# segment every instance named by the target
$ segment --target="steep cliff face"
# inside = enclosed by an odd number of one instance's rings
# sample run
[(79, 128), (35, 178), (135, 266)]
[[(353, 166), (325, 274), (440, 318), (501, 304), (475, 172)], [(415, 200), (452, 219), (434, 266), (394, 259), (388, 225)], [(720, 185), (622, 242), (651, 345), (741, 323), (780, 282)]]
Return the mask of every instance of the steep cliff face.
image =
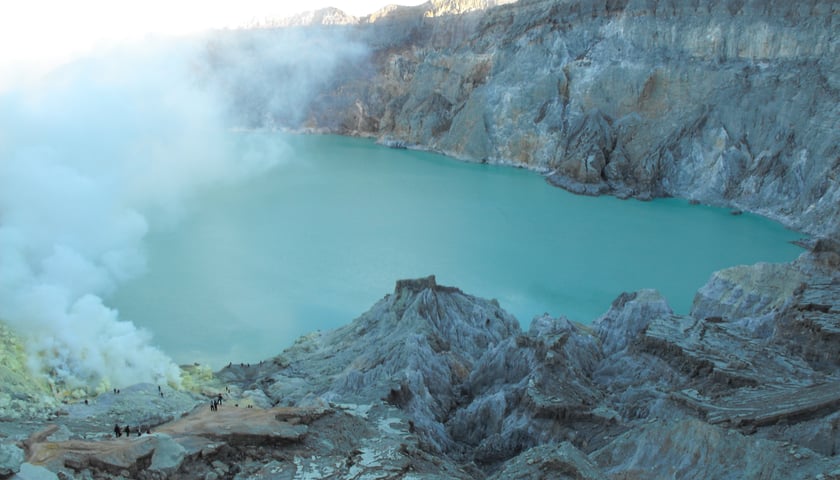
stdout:
[(524, 165), (544, 172), (552, 183), (577, 192), (647, 198), (672, 195), (761, 213), (813, 234), (837, 233), (840, 214), (840, 141), (840, 69), (838, 65), (840, 6), (834, 1), (785, 2), (780, 0), (658, 1), (523, 0), (514, 3), (434, 1), (420, 7), (387, 10), (342, 28), (371, 47), (369, 63), (346, 65), (337, 79), (318, 95), (303, 120), (291, 124), (278, 117), (276, 122), (292, 127), (377, 137), (446, 153), (467, 160)]

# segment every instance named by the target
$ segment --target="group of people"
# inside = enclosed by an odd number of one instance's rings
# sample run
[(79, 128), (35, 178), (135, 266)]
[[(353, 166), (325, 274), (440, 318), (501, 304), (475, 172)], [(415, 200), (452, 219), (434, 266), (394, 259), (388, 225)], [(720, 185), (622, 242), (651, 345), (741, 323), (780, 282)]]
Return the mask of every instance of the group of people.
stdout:
[(214, 398), (211, 403), (211, 411), (218, 411), (218, 407), (222, 404), (223, 398), (222, 394), (220, 393), (219, 393), (217, 398)]
[[(132, 431), (129, 425), (126, 425), (123, 429), (117, 424), (115, 424), (114, 429), (115, 436), (118, 438), (124, 434), (126, 437), (130, 437)], [(141, 427), (136, 427), (134, 430), (139, 438), (143, 432)], [(146, 427), (145, 434), (151, 434), (151, 427)]]

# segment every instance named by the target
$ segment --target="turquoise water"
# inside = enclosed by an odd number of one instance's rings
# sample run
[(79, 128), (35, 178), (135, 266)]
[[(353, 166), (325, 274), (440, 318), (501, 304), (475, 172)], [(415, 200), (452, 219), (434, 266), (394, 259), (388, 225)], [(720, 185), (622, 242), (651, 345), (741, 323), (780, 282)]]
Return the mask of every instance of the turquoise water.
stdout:
[(513, 168), (463, 163), (430, 153), (383, 148), (367, 140), (328, 136), (292, 136), (264, 133), (269, 140), (288, 144), (286, 161), (265, 175), (204, 193), (177, 227), (155, 230), (147, 239), (148, 273), (122, 286), (109, 301), (124, 317), (153, 332), (155, 342), (180, 363), (199, 361), (217, 367), (229, 362), (253, 362), (274, 356), (304, 333), (348, 324), (394, 288), (395, 280), (436, 274), (439, 284), (453, 285), (480, 297), (495, 298), (527, 328), (533, 316), (546, 313), (588, 323), (604, 313), (619, 293), (646, 288), (660, 289), (676, 312), (688, 313), (695, 291), (718, 269), (738, 264), (790, 261), (801, 252), (789, 242), (801, 236), (775, 223), (749, 214), (734, 217), (728, 210), (692, 205), (681, 199), (664, 199), (647, 202), (577, 196), (550, 186), (534, 172)]

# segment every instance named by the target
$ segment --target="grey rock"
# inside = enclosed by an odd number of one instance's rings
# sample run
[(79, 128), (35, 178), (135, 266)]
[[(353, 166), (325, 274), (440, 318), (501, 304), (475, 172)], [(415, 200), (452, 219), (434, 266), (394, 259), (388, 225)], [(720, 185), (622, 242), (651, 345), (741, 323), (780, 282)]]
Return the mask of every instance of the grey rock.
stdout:
[(781, 442), (754, 439), (732, 430), (726, 430), (695, 419), (654, 422), (619, 437), (591, 455), (594, 460), (611, 477), (625, 477), (642, 476), (646, 477), (707, 478), (713, 477), (723, 479), (758, 478), (778, 479), (795, 478), (814, 478), (817, 474), (833, 469), (838, 461), (832, 458), (820, 457), (808, 462), (797, 462)]
[[(786, 266), (755, 265), (718, 272), (701, 290), (692, 315), (674, 315), (662, 295), (650, 290), (622, 294), (591, 328), (550, 316), (535, 317), (527, 333), (496, 302), (477, 298), (452, 287), (438, 285), (433, 277), (398, 281), (394, 291), (346, 327), (305, 336), (275, 358), (250, 366), (230, 366), (217, 373), (215, 381), (231, 387), (231, 401), (268, 398), (276, 407), (236, 408), (227, 400), (217, 412), (203, 405), (139, 438), (81, 440), (74, 435), (83, 420), (74, 413), (60, 418), (60, 423), (34, 433), (25, 442), (26, 458), (55, 472), (86, 477), (184, 474), (188, 478), (456, 478), (627, 478), (643, 476), (693, 478), (813, 478), (840, 469), (836, 453), (840, 440), (840, 357), (833, 354), (840, 344), (840, 275), (815, 251)], [(86, 421), (95, 426), (112, 415), (114, 398), (106, 396)], [(59, 442), (56, 433), (69, 429), (74, 434)]]
[(180, 467), (184, 460), (186, 453), (186, 449), (168, 435), (159, 433), (154, 434), (155, 442), (154, 452), (151, 458), (151, 463), (148, 468), (153, 471), (160, 472), (165, 475), (172, 474)]
[(673, 314), (665, 299), (657, 292), (653, 290), (644, 290), (633, 293), (622, 293), (613, 303), (609, 311), (593, 323), (599, 337), (604, 355), (608, 356), (623, 350), (647, 328), (651, 320), (669, 316)]
[(24, 462), (20, 467), (20, 471), (16, 475), (11, 478), (14, 480), (58, 480), (59, 478), (54, 472), (42, 466)]
[(121, 388), (119, 395), (109, 391), (99, 395), (88, 403), (78, 402), (66, 406), (67, 414), (62, 423), (66, 424), (71, 431), (83, 438), (89, 438), (112, 433), (115, 424), (122, 426), (128, 425), (134, 430), (141, 425), (151, 428), (180, 417), (205, 401), (205, 397), (189, 392), (165, 388), (163, 397), (159, 394), (157, 385), (143, 383)]
[(7, 478), (20, 471), (21, 464), (24, 462), (24, 454), (23, 450), (14, 444), (2, 443), (0, 446), (0, 478)]
[(517, 479), (542, 480), (564, 479), (587, 480), (604, 480), (608, 478), (588, 456), (576, 448), (570, 442), (564, 442), (558, 445), (544, 445), (527, 450), (505, 464), (501, 470), (488, 478), (488, 480), (513, 480)]
[(383, 400), (399, 407), (413, 417), (416, 427), (429, 443), (443, 449), (448, 441), (443, 422), (459, 397), (458, 385), (467, 379), (483, 352), (519, 331), (518, 322), (494, 303), (467, 295), (455, 288), (437, 285), (433, 276), (423, 279), (398, 281), (394, 291), (349, 325), (334, 331), (305, 337), (283, 353), (284, 363), (291, 366), (276, 372), (267, 394), (276, 401), (296, 402), (313, 393), (328, 401), (367, 403)]
[(271, 111), (271, 102), (242, 102), (239, 106), (258, 122), (265, 118), (290, 128), (379, 137), (438, 151), (469, 160), (521, 165), (546, 173), (550, 182), (576, 192), (646, 199), (661, 196), (677, 196), (768, 216), (811, 234), (828, 235), (840, 231), (840, 194), (837, 128), (840, 123), (840, 68), (837, 61), (837, 4), (828, 0), (817, 0), (804, 4), (773, 0), (760, 1), (718, 0), (700, 5), (690, 0), (637, 2), (523, 0), (518, 2), (458, 2), (435, 0), (417, 7), (390, 10), (331, 30), (370, 48), (369, 57), (349, 56), (320, 87), (302, 116)]
[(803, 276), (794, 264), (759, 264), (748, 266), (738, 266), (715, 272), (709, 282), (698, 290), (693, 302), (691, 314), (696, 319), (717, 318), (726, 321), (733, 319), (760, 318), (780, 309), (793, 298), (794, 293), (802, 282)]
[(251, 389), (253, 390), (244, 390), (240, 396), (242, 405), (251, 405), (263, 408), (270, 408), (273, 402), (268, 398), (262, 390)]
[(52, 433), (46, 438), (48, 441), (55, 442), (66, 441), (70, 439), (72, 435), (72, 433), (66, 425), (58, 425), (56, 431)]

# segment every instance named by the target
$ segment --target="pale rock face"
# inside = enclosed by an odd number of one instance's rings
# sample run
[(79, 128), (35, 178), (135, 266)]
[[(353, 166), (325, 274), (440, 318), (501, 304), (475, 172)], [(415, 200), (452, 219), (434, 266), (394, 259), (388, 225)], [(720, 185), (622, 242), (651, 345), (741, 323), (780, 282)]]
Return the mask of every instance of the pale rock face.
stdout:
[[(685, 0), (662, 2), (574, 0), (569, 1), (523, 0), (516, 2), (433, 2), (409, 9), (395, 9), (346, 30), (371, 47), (369, 61), (345, 65), (311, 104), (303, 122), (289, 127), (386, 138), (404, 145), (440, 151), (466, 160), (521, 165), (546, 173), (550, 182), (578, 193), (641, 197), (675, 196), (756, 212), (811, 234), (826, 235), (840, 232), (840, 148), (836, 139), (840, 123), (840, 41), (834, 33), (840, 26), (837, 2), (815, 0), (810, 2), (720, 0), (701, 3)], [(268, 111), (252, 118), (272, 117)]]
[(4, 444), (0, 444), (0, 477), (7, 478), (20, 471), (21, 464), (24, 462), (24, 451), (15, 445), (3, 443)]
[[(11, 470), (33, 462), (58, 472), (86, 475), (162, 475), (178, 472), (199, 477), (350, 478), (435, 478), (614, 478), (677, 475), (681, 478), (813, 478), (839, 471), (840, 360), (835, 353), (840, 342), (840, 277), (814, 254), (806, 254), (791, 265), (740, 267), (719, 273), (702, 289), (693, 315), (674, 315), (663, 297), (651, 289), (621, 295), (595, 326), (585, 327), (561, 318), (537, 317), (527, 332), (493, 300), (485, 300), (436, 283), (434, 277), (398, 281), (395, 290), (346, 327), (306, 336), (275, 358), (257, 364), (229, 366), (208, 380), (202, 391), (224, 392), (226, 400), (219, 411), (209, 411), (206, 397), (166, 390), (161, 398), (155, 385), (138, 385), (72, 405), (48, 429), (24, 436), (25, 456), (21, 462), (10, 440), (2, 443)], [(116, 440), (106, 432), (118, 420), (135, 425), (150, 422), (154, 434)], [(25, 426), (2, 422), (4, 438), (18, 437)], [(795, 269), (798, 282), (789, 282), (785, 268)], [(764, 330), (754, 328), (759, 318)]]
[(546, 445), (532, 448), (524, 452), (510, 461), (498, 472), (491, 476), (488, 480), (528, 479), (533, 480), (604, 480), (609, 479), (588, 456), (576, 448), (569, 442), (564, 442), (558, 445)]
[[(349, 325), (334, 331), (304, 339), (282, 354), (282, 363), (291, 366), (276, 373), (269, 395), (277, 400), (294, 401), (311, 393), (330, 401), (369, 403), (384, 400), (401, 407), (413, 416), (417, 430), (428, 436), (427, 441), (441, 449), (447, 446), (449, 441), (443, 423), (459, 396), (458, 386), (466, 380), (485, 351), (494, 349), (503, 340), (519, 332), (518, 322), (495, 303), (467, 295), (455, 288), (438, 286), (433, 276), (424, 279), (399, 281), (394, 291)], [(300, 375), (296, 370), (302, 366), (317, 374)], [(307, 382), (312, 377), (318, 378), (317, 383)]]
[(804, 280), (804, 276), (794, 264), (769, 264), (763, 263), (750, 266), (737, 266), (715, 272), (709, 282), (696, 293), (692, 308), (691, 315), (696, 318), (701, 319), (712, 317), (720, 317), (724, 319), (734, 319), (757, 318), (779, 310), (792, 299), (796, 290)]
[(711, 426), (699, 420), (690, 419), (675, 421), (664, 420), (649, 424), (634, 432), (623, 435), (607, 446), (593, 453), (591, 457), (601, 466), (606, 474), (645, 478), (710, 478), (727, 479), (756, 478), (815, 478), (819, 473), (827, 471), (825, 465), (807, 465), (796, 461), (797, 452), (801, 458), (815, 455), (807, 449), (787, 447), (778, 442), (753, 439), (734, 430), (726, 430)]
[[(1, 422), (0, 472), (55, 474), (29, 463), (40, 450), (53, 470), (83, 476), (122, 475), (184, 472), (197, 478), (590, 478), (840, 478), (840, 356), (840, 246), (823, 238), (793, 264), (736, 267), (716, 273), (697, 294), (691, 315), (675, 315), (659, 292), (647, 290), (622, 294), (591, 328), (561, 318), (537, 317), (527, 333), (497, 304), (436, 283), (434, 277), (397, 282), (395, 290), (346, 327), (303, 337), (277, 357), (253, 366), (230, 366), (214, 377), (249, 408), (208, 412), (205, 397), (141, 384), (48, 414), (58, 403), (37, 397), (46, 387), (23, 376), (18, 346), (5, 332), (0, 409), (4, 420), (49, 418), (61, 426), (29, 435), (30, 423)], [(436, 149), (470, 160), (523, 165), (544, 172), (551, 182), (581, 193), (642, 197), (673, 195), (755, 211), (814, 234), (837, 234), (840, 209), (838, 130), (838, 6), (832, 1), (572, 1), (522, 0), (518, 2), (434, 1), (419, 7), (387, 9), (366, 19), (348, 19), (330, 10), (301, 23), (345, 22), (344, 29), (371, 45), (370, 63), (352, 66), (319, 93), (297, 128), (384, 137), (398, 145)], [(107, 433), (115, 421), (154, 424), (155, 435), (115, 444)], [(29, 401), (31, 409), (12, 416)]]
[(638, 292), (621, 294), (613, 303), (609, 311), (593, 323), (601, 342), (602, 351), (608, 356), (624, 350), (646, 328), (651, 320), (657, 318), (667, 317), (673, 314), (664, 297), (654, 290), (643, 290)]

